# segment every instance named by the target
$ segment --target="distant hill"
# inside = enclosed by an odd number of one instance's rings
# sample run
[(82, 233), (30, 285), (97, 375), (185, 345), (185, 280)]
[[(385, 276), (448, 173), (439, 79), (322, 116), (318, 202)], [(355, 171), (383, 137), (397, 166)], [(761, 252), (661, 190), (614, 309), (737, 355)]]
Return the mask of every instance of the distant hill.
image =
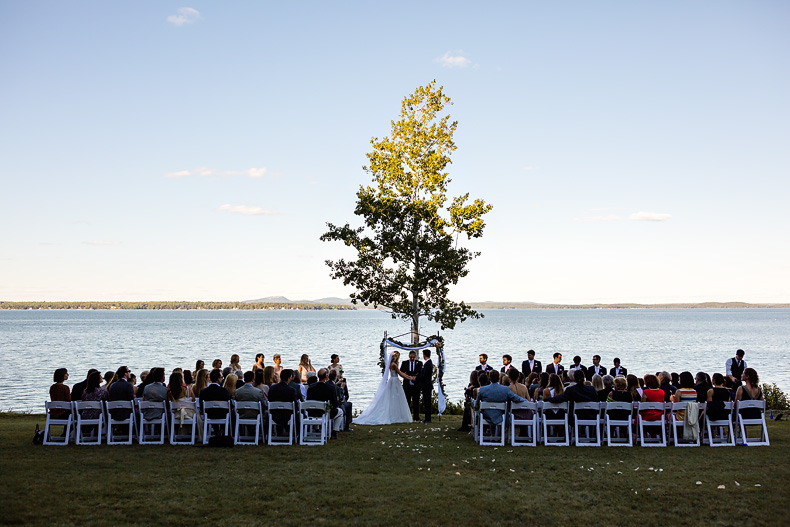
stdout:
[(330, 297), (313, 300), (291, 300), (283, 296), (270, 296), (262, 298), (242, 301), (245, 303), (283, 303), (287, 304), (291, 303), (306, 304), (304, 303), (318, 304), (341, 305), (351, 305), (351, 300), (348, 298)]

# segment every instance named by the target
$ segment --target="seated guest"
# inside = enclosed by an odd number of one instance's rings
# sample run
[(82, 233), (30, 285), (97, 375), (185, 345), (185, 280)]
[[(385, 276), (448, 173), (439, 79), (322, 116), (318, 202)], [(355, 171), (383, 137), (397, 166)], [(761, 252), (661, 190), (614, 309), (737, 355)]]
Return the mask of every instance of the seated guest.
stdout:
[[(239, 402), (244, 401), (260, 402), (262, 407), (264, 406), (264, 398), (263, 393), (260, 388), (254, 385), (254, 380), (256, 375), (260, 370), (261, 380), (263, 371), (260, 369), (255, 371), (257, 372), (250, 371), (244, 372), (244, 384), (235, 391), (235, 400)], [(253, 419), (257, 416), (257, 412), (253, 410), (242, 410), (239, 414), (242, 419)]]
[[(151, 402), (164, 402), (167, 398), (167, 387), (164, 382), (165, 380), (165, 369), (160, 367), (156, 367), (151, 369), (147, 379), (150, 380), (143, 392), (143, 400)], [(164, 411), (162, 408), (148, 408), (143, 413), (146, 420), (156, 420), (161, 418)]]
[[(130, 376), (130, 372), (127, 366), (120, 366), (115, 373), (116, 381), (113, 383), (108, 391), (108, 401), (132, 401), (134, 398), (134, 387), (128, 380)], [(132, 409), (116, 409), (111, 412), (114, 420), (122, 420), (127, 419), (131, 413)]]
[(254, 371), (252, 386), (260, 391), (262, 395), (262, 399), (264, 403), (268, 402), (268, 396), (269, 386), (264, 382), (264, 378), (265, 368), (272, 368), (273, 373), (273, 368), (269, 366), (264, 368), (259, 368)]
[[(603, 386), (603, 391), (599, 391), (599, 401), (604, 402), (607, 400), (609, 395), (613, 389), (614, 381), (614, 377), (609, 374), (602, 376)], [(622, 379), (625, 381), (625, 378)]]
[[(751, 368), (745, 368), (741, 378), (744, 384), (737, 388), (735, 402), (755, 400), (763, 400), (763, 394), (759, 382), (759, 378), (755, 369)], [(761, 414), (760, 409), (746, 409), (741, 412), (742, 419), (759, 419)]]
[[(210, 371), (209, 376), (209, 384), (199, 392), (199, 398), (201, 409), (203, 409), (203, 403), (207, 401), (231, 401), (230, 392), (219, 384), (222, 378), (221, 370), (215, 368)], [(225, 409), (211, 409), (206, 411), (207, 416), (211, 419), (222, 419), (229, 412)], [(197, 381), (200, 382), (200, 375)]]
[[(88, 377), (86, 386), (82, 394), (82, 401), (108, 401), (108, 391), (101, 386), (102, 377), (99, 371), (94, 370)], [(98, 419), (102, 412), (100, 409), (87, 409), (82, 411), (82, 417), (85, 419)]]
[(93, 372), (98, 372), (98, 370), (92, 368), (88, 370), (85, 380), (77, 383), (72, 387), (71, 394), (71, 401), (81, 401), (83, 392), (87, 384), (87, 380)]
[(665, 402), (670, 402), (672, 395), (678, 390), (671, 384), (671, 375), (667, 371), (663, 371), (656, 375), (660, 376), (659, 377), (660, 387), (665, 393)]
[(731, 412), (724, 408), (724, 402), (729, 402), (732, 400), (728, 389), (724, 386), (725, 378), (721, 373), (714, 373), (712, 377), (713, 387), (707, 391), (707, 400), (706, 415), (709, 420), (714, 421), (726, 420)]
[(221, 370), (222, 371), (223, 379), (227, 378), (230, 375), (234, 373), (231, 367), (229, 365)]
[[(568, 401), (573, 403), (582, 402), (598, 402), (598, 395), (594, 387), (585, 385), (585, 372), (579, 368), (573, 371), (573, 379), (574, 383), (558, 395), (543, 400), (552, 403), (560, 403)], [(600, 411), (597, 410), (584, 410), (579, 412), (580, 418), (586, 420), (595, 419)]]
[[(279, 402), (294, 403), (300, 399), (296, 389), (291, 386), (291, 382), (294, 376), (293, 370), (289, 369), (283, 369), (280, 373), (280, 381), (269, 388), (269, 402)], [(291, 418), (292, 412), (285, 410), (272, 410), (270, 413), (273, 421), (280, 426), (286, 426)]]
[[(603, 380), (602, 376), (598, 375), (594, 375), (590, 381), (590, 385), (595, 389), (596, 393), (604, 392), (604, 387)], [(608, 396), (608, 393), (603, 393), (604, 401), (606, 400), (606, 396)]]
[(641, 402), (642, 395), (643, 391), (640, 385), (640, 380), (635, 375), (631, 374), (626, 376), (627, 384), (627, 391), (631, 394), (633, 398), (633, 402)]
[[(679, 374), (679, 380), (680, 388), (672, 395), (671, 400), (673, 403), (686, 402), (697, 402), (697, 392), (694, 386), (694, 379), (691, 373), (687, 371), (685, 371)], [(685, 410), (678, 410), (675, 417), (679, 420), (683, 420), (685, 417)]]
[[(606, 402), (620, 402), (633, 403), (633, 395), (628, 391), (627, 380), (623, 377), (616, 377), (613, 382), (614, 390), (609, 395)], [(616, 420), (625, 420), (630, 418), (632, 412), (623, 410), (613, 410), (610, 414), (610, 418)]]
[(266, 386), (270, 387), (274, 384), (280, 382), (279, 375), (274, 366), (266, 366), (263, 370), (263, 382)]
[(237, 383), (238, 377), (234, 374), (228, 374), (225, 378), (223, 385), (224, 388), (229, 392), (231, 399), (235, 399), (235, 393), (237, 389)]
[(170, 374), (167, 390), (167, 400), (171, 402), (180, 401), (185, 401), (189, 400), (189, 393), (183, 377), (184, 373), (175, 370)]
[(670, 375), (671, 381), (671, 385), (676, 388), (676, 390), (680, 388), (680, 381), (679, 374), (676, 372), (672, 372)]
[(533, 372), (527, 377), (525, 384), (528, 388), (529, 397), (530, 401), (535, 400), (535, 391), (539, 388), (539, 384), (540, 374)]
[[(478, 392), (478, 396), (476, 402), (476, 407), (481, 402), (525, 402), (525, 399), (517, 395), (509, 389), (499, 384), (500, 373), (495, 370), (490, 370), (489, 375), (490, 385), (481, 387)], [(498, 425), (503, 423), (504, 411), (493, 409), (486, 409), (482, 411), (483, 416), (487, 422), (494, 425)]]
[[(55, 370), (53, 377), (54, 384), (49, 388), (50, 400), (54, 402), (71, 402), (71, 393), (65, 382), (69, 377), (68, 372), (66, 368), (59, 368)], [(69, 409), (64, 409), (62, 410), (53, 410), (49, 413), (52, 419), (67, 419), (70, 413)]]
[(306, 394), (302, 391), (302, 387), (298, 380), (298, 373), (292, 370), (292, 376), (291, 380), (289, 384), (290, 386), (296, 393), (299, 401), (305, 401), (304, 395)]
[[(332, 430), (331, 437), (337, 439), (337, 432), (342, 428), (344, 421), (344, 415), (337, 396), (336, 386), (333, 382), (331, 386), (327, 384), (328, 378), (328, 369), (322, 368), (317, 372), (316, 381), (309, 385), (307, 392), (307, 400), (329, 402), (330, 404), (330, 418), (332, 421)], [(315, 411), (308, 411), (308, 415), (315, 414)], [(307, 378), (309, 383), (310, 377)]]
[(471, 428), (472, 402), (476, 397), (476, 390), (479, 386), (477, 371), (473, 370), (470, 375), (469, 383), (468, 384), (464, 391), (464, 410), (461, 427), (457, 430), (460, 432), (469, 432)]
[(708, 384), (707, 378), (707, 374), (704, 372), (698, 372), (695, 377), (694, 381), (695, 383), (694, 387), (697, 393), (697, 402), (703, 403), (707, 401), (707, 392), (713, 387)]
[(198, 399), (201, 391), (208, 386), (209, 380), (209, 370), (202, 369), (197, 372), (197, 376), (194, 384), (191, 390), (191, 397), (194, 401)]
[(549, 375), (548, 382), (548, 386), (544, 389), (543, 394), (543, 400), (545, 401), (549, 398), (561, 395), (564, 391), (564, 386), (560, 379), (558, 375), (553, 373)]
[(621, 363), (619, 358), (614, 358), (613, 363), (614, 367), (610, 369), (609, 374), (615, 377), (621, 376), (626, 377), (627, 375), (627, 369), (619, 364)]
[(325, 383), (335, 389), (337, 393), (339, 402), (344, 415), (344, 423), (343, 430), (348, 430), (352, 420), (352, 403), (348, 399), (348, 392), (346, 388), (342, 387), (336, 382), (341, 374), (336, 370), (328, 370), (328, 379)]
[[(527, 386), (519, 382), (520, 373), (516, 368), (511, 367), (506, 374), (510, 381), (508, 388), (514, 393), (527, 401), (530, 401), (529, 391)], [(517, 419), (532, 419), (534, 413), (532, 410), (524, 409), (517, 409), (512, 411), (513, 417)]]
[(111, 371), (106, 371), (103, 377), (105, 383), (103, 387), (107, 390), (109, 390), (110, 386), (115, 379), (115, 372)]
[[(649, 374), (644, 377), (646, 388), (643, 392), (641, 402), (665, 402), (665, 393), (660, 387), (658, 377), (651, 374)], [(640, 412), (644, 421), (655, 421), (660, 420), (664, 410), (645, 410)]]

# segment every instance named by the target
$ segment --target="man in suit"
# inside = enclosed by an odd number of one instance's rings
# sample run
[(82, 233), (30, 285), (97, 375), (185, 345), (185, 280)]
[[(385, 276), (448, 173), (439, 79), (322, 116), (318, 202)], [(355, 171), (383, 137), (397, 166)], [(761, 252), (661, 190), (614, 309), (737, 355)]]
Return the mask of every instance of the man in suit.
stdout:
[[(253, 386), (254, 376), (255, 375), (253, 371), (248, 371), (243, 374), (244, 384), (237, 389), (235, 395), (236, 402), (258, 402), (263, 406), (264, 402), (263, 393), (260, 389)], [(256, 410), (246, 409), (239, 412), (239, 417), (243, 419), (255, 419), (258, 414)]]
[(490, 371), (494, 369), (489, 365), (487, 363), (488, 355), (482, 352), (479, 356), (479, 362), (480, 364), (474, 369), (477, 370)]
[(71, 393), (71, 401), (81, 401), (83, 393), (87, 384), (87, 378), (94, 372), (98, 372), (98, 370), (92, 368), (89, 369), (87, 374), (85, 380), (75, 384), (72, 388)]
[(737, 389), (743, 383), (741, 378), (745, 369), (746, 369), (747, 365), (743, 359), (745, 354), (744, 350), (738, 349), (736, 352), (736, 356), (727, 360), (725, 364), (725, 376), (730, 378)]
[(421, 369), (417, 377), (416, 382), (421, 398), (421, 406), (423, 407), (425, 415), (424, 423), (431, 423), (432, 405), (433, 381), (433, 374), (434, 368), (431, 359), (431, 351), (427, 347), (423, 352), (424, 361)]
[[(573, 377), (574, 383), (566, 388), (563, 393), (557, 396), (546, 399), (546, 402), (555, 403), (560, 403), (568, 401), (573, 402), (598, 402), (598, 398), (597, 393), (594, 387), (585, 385), (585, 374), (581, 369), (573, 370)], [(585, 420), (597, 418), (598, 410), (586, 410), (580, 413), (580, 417)], [(572, 408), (570, 408), (571, 416), (573, 416)]]
[(601, 357), (597, 354), (592, 357), (592, 366), (587, 368), (587, 380), (591, 380), (596, 373), (602, 377), (607, 375), (607, 371), (605, 367), (600, 365)]
[[(290, 369), (283, 369), (280, 373), (280, 382), (275, 384), (270, 387), (268, 396), (269, 402), (278, 402), (295, 403), (299, 398), (296, 390), (289, 384), (294, 376), (294, 371)], [(286, 410), (271, 410), (270, 414), (275, 423), (281, 426), (287, 426), (293, 412)]]
[(353, 405), (349, 400), (348, 402), (347, 390), (342, 388), (336, 383), (338, 372), (334, 369), (328, 371), (328, 379), (325, 383), (336, 391), (339, 403), (344, 415), (344, 419), (343, 430), (348, 431), (352, 420), (353, 410), (352, 412)]
[[(157, 367), (150, 370), (149, 375), (153, 381), (145, 387), (143, 394), (143, 400), (153, 402), (164, 402), (167, 398), (167, 388), (164, 383), (165, 379), (165, 368)], [(145, 420), (155, 420), (161, 418), (165, 410), (153, 408), (144, 410)]]
[(620, 358), (614, 358), (613, 363), (614, 367), (610, 369), (609, 374), (616, 378), (616, 377), (620, 376), (627, 377), (627, 368), (620, 366)]
[[(404, 391), (409, 405), (412, 409), (413, 417), (413, 421), (419, 421), (420, 407), (420, 393), (419, 388), (414, 380), (408, 379), (403, 379), (403, 385)], [(410, 377), (418, 377), (422, 367), (422, 362), (416, 359), (416, 351), (409, 351), (409, 360), (403, 361), (400, 368), (403, 373)]]
[(505, 373), (506, 374), (508, 370), (512, 367), (512, 356), (508, 354), (504, 354), (502, 358), (503, 365), (501, 369), (500, 370), (501, 373)]
[[(202, 411), (204, 401), (230, 401), (230, 395), (227, 389), (219, 385), (219, 383), (222, 377), (222, 373), (220, 369), (212, 369), (209, 375), (210, 382), (208, 386), (199, 392), (199, 397), (200, 407)], [(227, 415), (228, 411), (224, 409), (209, 409), (206, 413), (209, 418), (214, 419), (222, 419)], [(219, 425), (213, 425), (213, 435), (224, 435), (224, 427)], [(149, 375), (153, 374), (153, 371)]]
[(535, 355), (535, 351), (531, 349), (527, 351), (528, 359), (522, 362), (522, 373), (528, 377), (530, 373), (542, 373), (542, 366), (541, 362), (534, 359)]
[(659, 388), (663, 390), (665, 395), (665, 402), (670, 402), (670, 398), (674, 395), (677, 390), (671, 383), (671, 377), (670, 373), (666, 371), (663, 371), (658, 374), (660, 384)]
[(289, 385), (295, 392), (299, 401), (305, 401), (305, 396), (306, 390), (303, 394), (302, 385), (298, 381), (298, 373), (294, 372), (291, 380), (289, 383)]
[(568, 375), (572, 375), (571, 372), (576, 370), (580, 370), (584, 373), (586, 378), (587, 368), (581, 364), (581, 357), (577, 355), (578, 356), (574, 356), (573, 361), (568, 370)]
[[(338, 436), (337, 432), (341, 429), (344, 421), (344, 415), (337, 396), (336, 387), (333, 382), (331, 386), (328, 382), (328, 370), (325, 368), (320, 368), (317, 373), (317, 381), (308, 388), (307, 395), (307, 401), (321, 401), (330, 403), (330, 418), (332, 422), (332, 429), (331, 438), (336, 439)], [(317, 411), (308, 411), (309, 415)]]
[[(500, 372), (493, 370), (489, 372), (490, 385), (482, 386), (478, 391), (478, 395), (475, 404), (475, 408), (479, 407), (479, 402), (522, 402), (527, 400), (517, 395), (508, 388), (499, 384)], [(500, 425), (503, 421), (504, 414), (503, 410), (486, 409), (481, 412), (486, 421), (494, 425)]]
[(560, 376), (565, 369), (560, 363), (562, 359), (562, 354), (556, 351), (553, 355), (553, 362), (546, 367), (546, 372), (550, 374), (554, 373)]
[[(108, 401), (132, 401), (134, 398), (134, 386), (129, 382), (130, 372), (127, 366), (122, 366), (115, 371), (118, 379), (110, 388), (108, 395)], [(116, 409), (112, 411), (112, 418), (118, 420), (128, 419), (132, 409)]]

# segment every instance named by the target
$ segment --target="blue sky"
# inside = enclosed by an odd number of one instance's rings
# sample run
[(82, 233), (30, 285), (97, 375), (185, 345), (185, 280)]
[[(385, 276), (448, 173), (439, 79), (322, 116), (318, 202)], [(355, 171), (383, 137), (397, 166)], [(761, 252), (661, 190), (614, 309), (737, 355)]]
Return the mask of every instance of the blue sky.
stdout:
[(454, 102), (449, 112), (458, 123), (450, 194), (470, 193), (493, 204), (484, 237), (470, 246), (482, 253), (453, 293), (457, 299), (556, 302), (648, 302), (715, 301), (790, 302), (790, 202), (789, 4), (785, 2), (412, 2), (384, 3), (357, 2), (9, 2), (0, 5), (0, 300), (240, 300), (280, 294), (296, 299), (347, 295), (349, 291), (330, 279), (324, 260), (345, 254), (343, 248), (318, 241), (327, 221), (359, 223), (353, 215), (356, 188), (371, 178), (362, 170), (371, 137), (386, 135), (404, 96), (435, 78)]

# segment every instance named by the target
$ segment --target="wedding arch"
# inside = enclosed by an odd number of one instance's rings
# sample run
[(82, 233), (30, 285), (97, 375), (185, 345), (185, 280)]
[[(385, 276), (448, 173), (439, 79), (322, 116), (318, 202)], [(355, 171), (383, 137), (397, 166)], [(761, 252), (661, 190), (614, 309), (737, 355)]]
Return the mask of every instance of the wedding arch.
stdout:
[(445, 387), (443, 381), (443, 375), (445, 368), (445, 362), (443, 350), (444, 344), (444, 340), (442, 336), (438, 335), (428, 336), (417, 334), (419, 339), (425, 339), (419, 341), (415, 344), (408, 344), (398, 341), (397, 339), (407, 335), (411, 338), (414, 333), (411, 332), (390, 338), (385, 330), (384, 336), (380, 345), (380, 358), (379, 363), (383, 375), (386, 367), (385, 361), (388, 354), (387, 350), (391, 347), (409, 352), (414, 351), (416, 352), (431, 347), (435, 349), (436, 363), (436, 376), (438, 388), (437, 392), (438, 404), (438, 414), (440, 417), (446, 408)]

